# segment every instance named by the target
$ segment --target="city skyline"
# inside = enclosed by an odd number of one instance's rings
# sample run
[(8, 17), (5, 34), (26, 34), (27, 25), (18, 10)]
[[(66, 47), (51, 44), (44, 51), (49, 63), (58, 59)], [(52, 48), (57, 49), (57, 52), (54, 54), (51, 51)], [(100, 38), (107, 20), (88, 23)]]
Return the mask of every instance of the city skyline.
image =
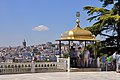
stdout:
[(64, 0), (58, 0), (60, 1), (52, 0), (34, 0), (36, 1), (30, 0), (0, 0), (0, 35), (1, 39), (0, 40), (0, 46), (15, 46), (22, 45), (23, 40), (25, 39), (27, 43), (27, 45), (40, 44), (45, 43), (50, 41), (51, 42), (55, 43), (55, 40), (60, 38), (60, 36), (62, 33), (75, 27), (76, 16), (75, 15), (77, 11), (79, 11), (81, 16), (80, 17), (80, 24), (81, 28), (84, 28), (90, 26), (91, 24), (93, 24), (86, 20), (88, 17), (86, 11), (83, 10), (83, 7), (86, 6), (90, 5), (91, 6), (101, 7), (102, 6), (100, 2), (97, 0), (84, 0), (86, 1), (78, 0), (70, 0), (72, 1)]

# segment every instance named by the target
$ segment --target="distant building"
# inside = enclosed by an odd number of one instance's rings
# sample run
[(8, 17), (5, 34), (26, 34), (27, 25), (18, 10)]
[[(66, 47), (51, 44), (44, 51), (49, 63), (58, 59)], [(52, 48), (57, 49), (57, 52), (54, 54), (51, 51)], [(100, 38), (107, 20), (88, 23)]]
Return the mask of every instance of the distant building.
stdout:
[(23, 47), (26, 48), (26, 42), (24, 38)]

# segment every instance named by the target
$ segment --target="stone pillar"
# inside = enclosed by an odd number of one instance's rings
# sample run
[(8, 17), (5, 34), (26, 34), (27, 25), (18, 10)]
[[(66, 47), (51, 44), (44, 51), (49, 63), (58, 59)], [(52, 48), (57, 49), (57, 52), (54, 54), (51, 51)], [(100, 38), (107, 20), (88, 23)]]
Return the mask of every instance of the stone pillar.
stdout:
[(57, 62), (59, 62), (59, 55), (55, 56), (57, 57)]
[(97, 66), (99, 69), (100, 65), (100, 58), (98, 56), (97, 61)]
[(67, 71), (70, 72), (70, 57), (68, 57), (67, 66)]
[(35, 64), (32, 60), (31, 65), (31, 72), (34, 73), (35, 71)]
[(70, 72), (70, 41), (68, 41), (69, 47), (68, 53), (69, 52), (67, 63), (67, 71)]

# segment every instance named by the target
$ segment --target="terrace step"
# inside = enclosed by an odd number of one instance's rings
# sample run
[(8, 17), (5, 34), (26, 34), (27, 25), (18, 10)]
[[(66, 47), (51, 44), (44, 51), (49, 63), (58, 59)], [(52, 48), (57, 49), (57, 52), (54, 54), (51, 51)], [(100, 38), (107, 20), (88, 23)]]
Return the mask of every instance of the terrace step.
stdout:
[(101, 71), (101, 68), (70, 68), (70, 72), (96, 72), (99, 71), (97, 72)]

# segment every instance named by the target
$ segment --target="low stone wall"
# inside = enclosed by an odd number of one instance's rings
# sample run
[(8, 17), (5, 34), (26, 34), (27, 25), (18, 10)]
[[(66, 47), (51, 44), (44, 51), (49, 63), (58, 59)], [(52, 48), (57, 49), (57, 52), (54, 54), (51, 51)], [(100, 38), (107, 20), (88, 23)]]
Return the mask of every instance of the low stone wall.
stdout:
[(0, 66), (0, 74), (9, 73), (20, 73), (31, 72), (31, 63), (1, 63)]
[(5, 74), (9, 73), (7, 74), (14, 73), (29, 73), (40, 72), (44, 72), (57, 71), (61, 71), (59, 70), (63, 71), (67, 71), (67, 67), (68, 63), (67, 59), (62, 58), (58, 58), (58, 61), (56, 62), (38, 62), (24, 63), (0, 63), (0, 74)]
[(31, 68), (35, 70), (31, 71), (32, 72), (43, 72), (56, 71), (57, 69), (57, 64), (59, 63), (55, 62), (44, 62), (40, 63), (33, 63), (34, 67), (35, 68)]
[(1, 63), (0, 66), (0, 74), (14, 73), (28, 73), (41, 72), (45, 72), (57, 70), (57, 62), (41, 62), (37, 63)]

